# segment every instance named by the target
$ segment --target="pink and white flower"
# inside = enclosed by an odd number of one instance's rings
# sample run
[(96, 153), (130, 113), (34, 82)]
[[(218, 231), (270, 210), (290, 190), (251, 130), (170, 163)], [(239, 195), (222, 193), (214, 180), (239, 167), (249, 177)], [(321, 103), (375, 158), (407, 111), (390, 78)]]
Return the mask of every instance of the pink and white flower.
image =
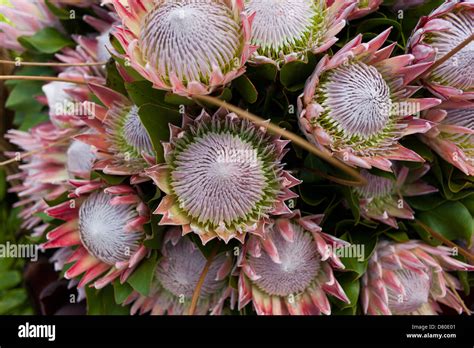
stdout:
[(466, 311), (466, 307), (457, 292), (461, 287), (459, 281), (448, 271), (473, 271), (474, 267), (453, 258), (453, 250), (443, 246), (433, 247), (419, 241), (411, 241), (404, 243), (398, 243), (387, 241), (381, 241), (377, 246), (374, 253), (369, 261), (368, 268), (362, 279), (362, 304), (364, 313), (372, 315), (434, 315), (441, 312), (440, 303), (455, 309), (459, 314)]
[(398, 141), (403, 137), (410, 134), (427, 132), (431, 127), (430, 122), (411, 115), (439, 104), (441, 100), (434, 98), (410, 98), (419, 88), (408, 84), (427, 69), (432, 63), (411, 64), (416, 57), (409, 54), (389, 58), (396, 43), (380, 49), (391, 31), (388, 29), (369, 42), (361, 43), (362, 35), (358, 36), (348, 43), (332, 57), (326, 55), (318, 64), (313, 74), (306, 83), (304, 92), (298, 100), (300, 113), (299, 120), (301, 129), (307, 138), (321, 150), (340, 159), (350, 165), (369, 169), (374, 167), (391, 172), (392, 160), (424, 162), (418, 154), (402, 146)]

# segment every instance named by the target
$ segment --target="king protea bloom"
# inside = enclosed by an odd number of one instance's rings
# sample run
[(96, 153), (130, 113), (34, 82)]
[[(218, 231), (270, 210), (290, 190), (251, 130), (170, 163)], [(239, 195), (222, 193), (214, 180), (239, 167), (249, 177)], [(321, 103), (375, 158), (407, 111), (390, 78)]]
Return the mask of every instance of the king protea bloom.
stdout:
[(223, 86), (245, 72), (245, 63), (254, 50), (250, 43), (251, 19), (243, 11), (243, 0), (184, 0), (176, 1), (162, 0), (146, 1), (138, 0), (130, 1), (127, 8), (118, 0), (113, 1), (118, 14), (123, 21), (123, 26), (119, 27), (115, 35), (125, 50), (125, 57), (132, 67), (144, 77), (153, 83), (155, 88), (169, 90), (182, 95), (198, 95), (207, 94), (219, 87)]
[(333, 268), (340, 269), (345, 268), (334, 251), (338, 248), (343, 247), (349, 243), (322, 232), (319, 224), (322, 219), (323, 215), (315, 215), (303, 217), (297, 212), (276, 219), (268, 229), (265, 239), (255, 236), (251, 236), (243, 248), (242, 257), (239, 263), (241, 270), (238, 286), (239, 298), (239, 310), (251, 301), (258, 315), (308, 315), (331, 314), (331, 308), (327, 295), (331, 295), (349, 304), (347, 296), (333, 274)]
[(43, 0), (8, 0), (12, 6), (0, 5), (0, 12), (9, 22), (4, 22), (0, 21), (0, 40), (3, 48), (14, 50), (22, 53), (24, 49), (17, 40), (20, 36), (32, 36), (37, 32), (47, 27), (55, 27), (60, 28), (60, 21), (51, 13)]
[(263, 127), (259, 127), (221, 109), (211, 117), (205, 111), (194, 121), (185, 116), (182, 128), (170, 125), (170, 143), (163, 143), (166, 162), (146, 170), (147, 174), (166, 195), (154, 213), (163, 215), (159, 223), (163, 225), (182, 225), (183, 234), (193, 232), (199, 235), (203, 243), (217, 237), (227, 242), (234, 237), (243, 242), (246, 232), (262, 235), (267, 220), (270, 214), (282, 214), (291, 212), (283, 201), (298, 196), (288, 189), (298, 184), (298, 180), (282, 169), (281, 159), (286, 152), (284, 148), (288, 142), (269, 135)]
[(434, 128), (422, 136), (421, 139), (440, 155), (443, 159), (455, 166), (467, 175), (474, 176), (474, 103), (471, 102), (452, 101), (441, 104), (439, 108), (431, 109), (426, 112), (424, 117), (437, 125)]
[[(196, 245), (187, 237), (182, 237), (179, 229), (175, 227), (165, 233), (163, 246), (161, 251), (162, 255), (156, 267), (151, 294), (146, 297), (134, 292), (125, 300), (124, 305), (132, 303), (131, 310), (132, 315), (138, 313), (143, 314), (149, 312), (153, 315), (183, 315), (188, 314), (192, 298), (206, 263), (206, 259)], [(232, 257), (226, 252), (217, 255), (211, 263), (201, 287), (200, 295), (196, 308), (195, 314), (202, 315), (209, 314), (220, 314), (225, 300), (232, 292), (229, 283), (228, 277), (232, 267)]]
[(348, 43), (332, 57), (326, 56), (319, 62), (313, 74), (306, 83), (304, 92), (299, 99), (299, 107), (301, 111), (299, 119), (301, 129), (308, 139), (324, 152), (331, 154), (350, 165), (366, 168), (376, 167), (389, 172), (393, 160), (424, 162), (421, 156), (401, 145), (399, 139), (410, 134), (427, 132), (431, 126), (429, 122), (410, 116), (420, 111), (439, 104), (441, 100), (433, 98), (409, 98), (420, 88), (407, 85), (428, 68), (429, 64), (411, 65), (415, 57), (410, 54), (389, 58), (396, 44), (380, 49), (390, 33), (389, 29), (367, 43), (361, 43), (362, 35), (358, 36)]
[[(19, 165), (19, 172), (6, 178), (12, 182), (20, 181), (10, 188), (10, 192), (16, 192), (20, 200), (13, 206), (21, 206), (22, 210), (18, 216), (23, 219), (22, 227), (26, 229), (34, 229), (34, 235), (40, 235), (47, 227), (36, 214), (45, 210), (47, 206), (44, 200), (53, 200), (62, 194), (66, 189), (66, 182), (69, 178), (66, 154), (70, 143), (69, 138), (74, 134), (74, 130), (58, 130), (50, 121), (34, 127), (27, 132), (11, 129), (5, 136), (11, 143), (16, 145), (23, 151), (32, 153), (32, 155), (18, 158), (24, 162)], [(11, 157), (16, 157), (18, 153), (7, 153)]]
[(467, 308), (455, 290), (461, 288), (459, 281), (447, 272), (452, 271), (473, 271), (474, 267), (453, 258), (453, 250), (444, 246), (432, 247), (420, 241), (411, 241), (404, 243), (397, 243), (384, 240), (379, 243), (369, 261), (367, 270), (362, 279), (362, 304), (364, 313), (372, 315), (434, 315), (441, 312), (440, 303), (450, 307), (461, 313)]
[(112, 175), (132, 175), (131, 182), (135, 183), (149, 179), (140, 175), (145, 168), (156, 164), (155, 153), (149, 136), (138, 115), (138, 107), (122, 95), (106, 87), (92, 85), (91, 88), (95, 94), (102, 102), (104, 106), (89, 102), (84, 103), (84, 110), (90, 110), (93, 116), (80, 118), (95, 131), (78, 135), (74, 138), (97, 149), (97, 160), (94, 164), (93, 168)]
[[(84, 15), (83, 20), (97, 31), (88, 35), (71, 35), (77, 44), (76, 49), (65, 48), (55, 55), (61, 62), (68, 63), (104, 62), (107, 62), (111, 56), (109, 51), (110, 43), (110, 36), (113, 30), (113, 27), (118, 21), (116, 14), (96, 5), (92, 5), (93, 15)], [(105, 72), (102, 66), (93, 66), (89, 67), (81, 67), (76, 69), (84, 71), (84, 76), (92, 75), (97, 76), (105, 76)], [(106, 84), (105, 81), (100, 84)]]
[(398, 229), (397, 218), (408, 219), (414, 219), (414, 212), (403, 198), (423, 195), (439, 191), (437, 189), (427, 184), (420, 180), (430, 169), (429, 165), (425, 165), (420, 168), (411, 170), (401, 165), (394, 168), (395, 178), (391, 178), (374, 175), (364, 169), (359, 173), (368, 181), (366, 185), (352, 188), (359, 200), (361, 215), (367, 219), (379, 221)]
[(122, 283), (132, 274), (136, 267), (149, 251), (142, 243), (144, 236), (143, 225), (148, 222), (149, 218), (148, 208), (140, 199), (132, 187), (125, 185), (120, 185), (103, 188), (103, 183), (96, 181), (87, 181), (71, 180), (71, 183), (77, 187), (71, 195), (71, 199), (56, 206), (47, 209), (46, 213), (50, 216), (64, 221), (64, 223), (47, 233), (47, 242), (41, 245), (44, 249), (77, 247), (65, 263), (74, 263), (65, 273), (65, 278), (70, 279), (83, 275), (77, 287), (82, 287), (95, 280), (94, 286), (99, 289), (119, 277)]
[(256, 13), (252, 26), (252, 44), (260, 47), (250, 60), (254, 63), (273, 63), (278, 65), (295, 60), (305, 60), (309, 51), (315, 54), (325, 51), (337, 41), (336, 35), (345, 27), (347, 15), (355, 8), (355, 0), (340, 0), (328, 6), (325, 1), (317, 0), (246, 0), (246, 11), (249, 15)]
[[(79, 129), (85, 125), (80, 118), (82, 114), (81, 104), (89, 98), (89, 89), (83, 85), (70, 82), (55, 81), (43, 85), (42, 89), (45, 96), (44, 101), (47, 105), (49, 109), (49, 118), (54, 125), (59, 128), (74, 128)], [(58, 77), (66, 79), (75, 80), (79, 82), (90, 82), (100, 84), (105, 82), (104, 78), (100, 76), (92, 76), (88, 75), (88, 71), (84, 69), (75, 67), (69, 68), (59, 74)]]
[[(463, 41), (474, 33), (474, 2), (468, 1), (449, 0), (436, 9), (429, 15), (421, 18), (408, 44), (409, 50), (416, 58), (416, 63), (432, 62), (441, 58), (450, 52)], [(474, 99), (474, 68), (472, 63), (474, 58), (474, 41), (470, 43), (428, 74), (422, 78), (426, 87), (436, 95), (445, 98)]]

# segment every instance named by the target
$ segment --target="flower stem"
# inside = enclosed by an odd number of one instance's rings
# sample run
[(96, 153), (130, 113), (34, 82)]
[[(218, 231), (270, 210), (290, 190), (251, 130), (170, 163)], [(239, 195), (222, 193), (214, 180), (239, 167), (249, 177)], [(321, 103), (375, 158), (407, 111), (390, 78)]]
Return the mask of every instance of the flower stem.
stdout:
[(194, 96), (194, 98), (226, 109), (235, 113), (241, 117), (250, 121), (259, 126), (266, 128), (271, 132), (279, 135), (291, 141), (295, 144), (321, 158), (344, 172), (356, 180), (350, 181), (342, 179), (345, 183), (343, 184), (350, 186), (362, 186), (366, 184), (366, 180), (362, 177), (358, 171), (352, 168), (328, 154), (320, 150), (306, 140), (299, 136), (282, 128), (255, 115), (238, 107), (214, 97), (208, 96)]
[(100, 66), (105, 65), (108, 63), (106, 62), (96, 62), (74, 63), (70, 63), (48, 62), (24, 62), (20, 60), (10, 61), (12, 60), (0, 60), (0, 64), (14, 65), (19, 66), (36, 66), (59, 67), (79, 67), (96, 66)]
[(438, 240), (442, 242), (446, 245), (450, 247), (455, 248), (459, 251), (459, 253), (468, 259), (469, 259), (470, 263), (474, 263), (474, 256), (467, 250), (461, 247), (455, 243), (449, 240), (437, 232), (435, 231), (425, 224), (418, 220), (416, 220), (416, 224), (417, 224), (421, 227), (433, 237)]
[(200, 295), (202, 286), (203, 285), (207, 275), (210, 267), (220, 247), (220, 244), (216, 244), (214, 248), (212, 250), (203, 269), (193, 294), (191, 304), (189, 310), (188, 315), (194, 315)]
[(466, 46), (472, 41), (474, 40), (474, 34), (471, 34), (470, 36), (463, 41), (453, 49), (442, 57), (436, 61), (430, 67), (422, 76), (422, 77), (426, 77), (427, 76), (434, 70), (440, 66), (465, 47)]
[(21, 80), (38, 81), (59, 82), (63, 82), (79, 84), (85, 85), (92, 84), (92, 83), (85, 81), (70, 79), (48, 76), (32, 76), (12, 75), (0, 75), (0, 80)]
[[(65, 142), (70, 139), (70, 137), (66, 137), (57, 141), (37, 149), (23, 153), (20, 156), (21, 159), (23, 159), (33, 155), (37, 153), (39, 153), (50, 148), (61, 144)], [(0, 167), (2, 167), (18, 161), (17, 157), (1, 162), (0, 163)]]

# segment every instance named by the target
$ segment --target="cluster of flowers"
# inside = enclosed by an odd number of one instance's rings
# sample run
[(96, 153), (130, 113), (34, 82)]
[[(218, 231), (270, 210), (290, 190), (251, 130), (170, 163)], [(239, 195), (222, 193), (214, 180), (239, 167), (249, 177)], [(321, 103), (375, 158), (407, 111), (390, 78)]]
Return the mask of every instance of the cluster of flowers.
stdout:
[[(6, 138), (31, 155), (24, 158), (19, 172), (8, 179), (22, 182), (10, 189), (18, 194), (24, 228), (43, 238), (42, 249), (57, 249), (51, 259), (78, 290), (90, 286), (100, 289), (114, 282), (126, 283), (141, 264), (151, 257), (149, 225), (162, 238), (150, 292), (146, 296), (133, 290), (122, 304), (130, 305), (131, 313), (186, 314), (194, 305), (192, 300), (199, 284), (196, 313), (226, 314), (251, 308), (258, 314), (331, 314), (334, 301), (353, 302), (338, 280), (345, 267), (337, 250), (351, 245), (324, 228), (323, 215), (312, 215), (292, 208), (298, 195), (293, 189), (303, 182), (283, 164), (290, 142), (224, 108), (213, 110), (198, 97), (218, 94), (233, 81), (245, 75), (248, 67), (273, 66), (279, 71), (292, 62), (307, 61), (310, 54), (321, 58), (297, 99), (297, 124), (301, 133), (316, 149), (360, 171), (367, 185), (351, 188), (364, 218), (397, 229), (400, 219), (414, 219), (414, 211), (403, 198), (433, 193), (438, 190), (420, 179), (431, 169), (428, 163), (409, 169), (403, 162), (425, 162), (422, 156), (399, 143), (402, 138), (415, 134), (441, 157), (468, 176), (474, 176), (474, 117), (473, 41), (441, 64), (433, 65), (474, 33), (474, 1), (449, 0), (420, 20), (408, 42), (406, 55), (392, 56), (397, 43), (386, 44), (390, 28), (365, 43), (361, 34), (337, 48), (338, 34), (350, 21), (377, 10), (382, 1), (330, 0), (122, 0), (102, 1), (87, 0), (72, 3), (95, 13), (82, 18), (96, 30), (94, 34), (72, 36), (77, 46), (63, 49), (55, 55), (56, 60), (71, 66), (59, 68), (58, 77), (63, 80), (45, 83), (41, 99), (49, 108), (49, 120), (26, 131), (10, 130)], [(379, 240), (360, 279), (360, 314), (435, 314), (442, 311), (440, 303), (461, 313), (467, 310), (457, 291), (462, 285), (450, 271), (473, 271), (474, 267), (457, 259), (448, 247), (433, 247), (420, 240), (401, 241)], [(180, 125), (169, 123), (169, 141), (155, 141), (142, 121), (139, 106), (128, 96), (107, 86), (107, 71), (98, 63), (113, 63), (124, 82), (149, 81), (154, 89), (175, 95), (193, 105), (180, 113)], [(51, 26), (65, 32), (44, 1), (10, 0), (11, 6), (0, 6), (0, 11), (9, 21), (0, 24), (0, 39), (8, 49), (20, 53), (25, 49), (17, 39)], [(147, 189), (157, 186), (156, 206), (145, 199)], [(72, 113), (58, 106), (68, 102), (81, 106)], [(206, 258), (200, 249), (215, 244), (214, 255)], [(61, 223), (52, 227), (40, 212)], [(433, 97), (413, 97), (422, 89)], [(65, 8), (71, 3), (57, 0), (54, 5)], [(52, 207), (48, 203), (64, 196), (68, 196)], [(121, 178), (113, 184), (104, 177)], [(376, 172), (391, 173), (383, 177)]]

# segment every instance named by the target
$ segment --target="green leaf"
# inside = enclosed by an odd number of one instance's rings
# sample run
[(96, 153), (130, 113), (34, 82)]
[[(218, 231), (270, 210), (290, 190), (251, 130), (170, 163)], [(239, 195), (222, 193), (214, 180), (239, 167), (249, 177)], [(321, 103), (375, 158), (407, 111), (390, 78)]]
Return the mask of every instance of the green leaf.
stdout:
[(52, 4), (50, 0), (45, 0), (45, 3), (48, 8), (54, 15), (60, 19), (66, 20), (70, 20), (71, 18), (70, 13), (68, 10), (61, 8), (57, 7), (53, 4)]
[(157, 256), (154, 252), (151, 257), (143, 261), (137, 269), (132, 274), (127, 281), (134, 289), (144, 296), (148, 296), (150, 292), (152, 282), (156, 267), (157, 261)]
[(280, 76), (280, 80), (284, 87), (290, 91), (294, 92), (303, 88), (305, 83), (308, 78), (313, 72), (316, 65), (316, 57), (310, 54), (307, 63), (300, 61), (295, 61), (285, 64), (281, 69)]
[(276, 66), (276, 65), (269, 63), (259, 65), (255, 66), (249, 66), (247, 70), (247, 75), (253, 79), (257, 80), (262, 79), (264, 79), (270, 81), (275, 81), (277, 76), (278, 70)]
[(69, 193), (70, 192), (66, 191), (61, 194), (61, 195), (54, 199), (50, 200), (48, 200), (44, 199), (45, 202), (51, 207), (58, 205), (68, 200), (70, 198), (68, 197)]
[(129, 295), (133, 292), (133, 288), (127, 283), (123, 283), (122, 285), (118, 279), (113, 282), (114, 294), (115, 302), (118, 304), (122, 304)]
[(154, 89), (151, 82), (147, 81), (135, 81), (130, 83), (125, 82), (125, 87), (131, 100), (133, 101), (135, 105), (140, 106), (144, 104), (159, 104), (163, 103), (166, 92), (161, 90)]
[(164, 163), (164, 153), (161, 141), (165, 142), (169, 140), (169, 123), (180, 126), (181, 122), (181, 116), (178, 111), (173, 109), (164, 107), (159, 105), (149, 104), (144, 104), (139, 109), (139, 116), (144, 126), (147, 131), (157, 155), (157, 163)]
[(103, 289), (99, 290), (89, 287), (85, 287), (87, 300), (87, 315), (130, 315), (129, 307), (124, 307), (115, 303), (114, 289), (112, 286), (108, 286)]
[(244, 75), (241, 76), (233, 81), (233, 85), (237, 90), (243, 98), (246, 101), (251, 104), (255, 103), (257, 101), (258, 95), (257, 89), (255, 87), (248, 77)]
[(401, 231), (399, 231), (393, 232), (392, 230), (390, 231), (385, 231), (385, 235), (399, 243), (408, 242), (410, 239), (406, 233)]
[(442, 235), (449, 240), (461, 239), (467, 242), (470, 242), (474, 227), (474, 222), (471, 214), (467, 208), (461, 203), (448, 201), (437, 207), (429, 211), (418, 213), (417, 218), (436, 232)]
[(33, 48), (38, 51), (42, 53), (51, 54), (55, 53), (68, 46), (73, 47), (75, 43), (61, 34), (57, 29), (50, 27), (37, 31), (33, 36), (22, 36), (18, 38), (18, 41), (27, 49)]
[(357, 32), (360, 33), (364, 33), (368, 32), (373, 29), (382, 26), (386, 26), (388, 29), (389, 25), (394, 27), (400, 32), (402, 31), (402, 27), (400, 23), (392, 19), (386, 18), (372, 18), (367, 20), (366, 20), (361, 23), (357, 25)]
[(15, 270), (11, 270), (11, 271), (2, 272), (2, 274), (0, 278), (0, 291), (10, 289), (18, 285), (21, 281), (21, 276), (20, 272)]
[(356, 314), (355, 313), (357, 306), (360, 290), (360, 280), (354, 280), (352, 276), (346, 273), (338, 277), (338, 281), (343, 289), (345, 293), (350, 301), (350, 303), (346, 303), (337, 299), (334, 300), (340, 309), (352, 308), (353, 310), (352, 314)]
[(121, 75), (119, 74), (115, 61), (111, 60), (106, 64), (106, 68), (107, 76), (106, 86), (113, 90), (118, 92), (124, 95), (128, 92), (127, 91), (124, 84), (125, 83)]
[(127, 176), (123, 176), (113, 175), (106, 174), (100, 171), (96, 171), (93, 173), (99, 177), (104, 180), (107, 184), (112, 185), (118, 185), (122, 183), (128, 178)]
[(408, 197), (404, 197), (410, 207), (420, 211), (429, 211), (437, 207), (447, 201), (437, 193), (425, 195), (420, 196)]
[(6, 102), (5, 107), (12, 110), (17, 111), (28, 113), (39, 113), (43, 107), (40, 103), (36, 101), (35, 97), (42, 94), (41, 82), (35, 81), (25, 81), (20, 84), (16, 84), (10, 93)]
[(194, 101), (192, 99), (182, 96), (169, 92), (168, 91), (165, 95), (164, 101), (169, 104), (179, 106), (183, 105), (188, 106), (194, 105)]
[(24, 303), (27, 299), (27, 295), (25, 289), (14, 289), (4, 293), (0, 300), (0, 315), (6, 314)]

